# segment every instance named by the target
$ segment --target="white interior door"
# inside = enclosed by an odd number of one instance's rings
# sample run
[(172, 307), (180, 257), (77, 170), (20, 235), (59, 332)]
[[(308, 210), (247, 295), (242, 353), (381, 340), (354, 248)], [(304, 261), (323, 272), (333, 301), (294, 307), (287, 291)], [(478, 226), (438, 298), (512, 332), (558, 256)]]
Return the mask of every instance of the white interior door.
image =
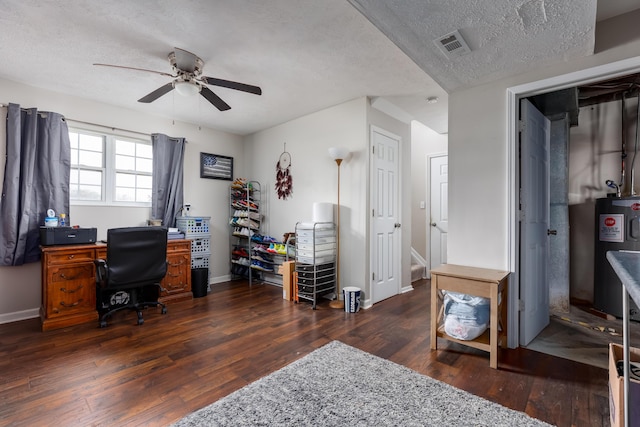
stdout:
[(371, 134), (371, 150), (372, 192), (371, 196), (372, 216), (371, 264), (372, 276), (372, 303), (376, 303), (399, 293), (401, 281), (400, 266), (400, 241), (401, 240), (399, 202), (399, 154), (400, 138), (378, 128), (372, 127)]
[(521, 134), (521, 244), (520, 295), (522, 303), (520, 314), (520, 345), (527, 345), (549, 322), (549, 289), (548, 284), (549, 246), (548, 241), (550, 198), (549, 180), (550, 132), (550, 121), (545, 117), (527, 100), (521, 102), (521, 119), (524, 124)]
[(448, 223), (448, 155), (429, 157), (430, 183), (430, 222), (429, 227), (430, 231), (429, 242), (430, 249), (429, 253), (430, 265), (430, 269), (435, 268), (442, 264), (446, 264)]

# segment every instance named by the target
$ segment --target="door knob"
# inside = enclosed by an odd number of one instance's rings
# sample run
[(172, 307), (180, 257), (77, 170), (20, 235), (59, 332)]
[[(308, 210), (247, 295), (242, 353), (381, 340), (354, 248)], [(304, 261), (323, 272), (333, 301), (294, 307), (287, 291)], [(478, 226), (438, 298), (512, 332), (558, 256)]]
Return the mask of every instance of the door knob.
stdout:
[(400, 228), (401, 226), (401, 224), (399, 223), (395, 223), (394, 226), (394, 228)]
[(549, 229), (547, 231), (547, 235), (557, 235), (557, 230), (553, 230)]
[(436, 222), (432, 222), (430, 225), (433, 227), (436, 227), (437, 226)]

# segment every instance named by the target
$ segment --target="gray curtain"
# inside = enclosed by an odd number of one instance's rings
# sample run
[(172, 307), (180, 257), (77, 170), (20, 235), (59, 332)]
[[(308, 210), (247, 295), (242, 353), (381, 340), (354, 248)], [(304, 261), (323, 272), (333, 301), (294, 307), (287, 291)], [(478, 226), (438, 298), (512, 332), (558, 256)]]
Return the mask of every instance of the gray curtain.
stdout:
[(18, 265), (38, 261), (40, 257), (39, 227), (44, 224), (47, 209), (52, 208), (56, 213), (69, 213), (70, 147), (68, 128), (63, 116), (57, 113), (47, 112), (39, 112), (34, 108), (22, 110), (18, 104), (9, 104), (7, 111), (6, 142), (6, 161), (2, 195), (0, 199), (0, 265)]
[(152, 134), (153, 162), (152, 199), (152, 219), (162, 219), (162, 225), (166, 227), (174, 227), (176, 218), (183, 205), (183, 170), (184, 150), (186, 142), (184, 138), (174, 138), (161, 134)]

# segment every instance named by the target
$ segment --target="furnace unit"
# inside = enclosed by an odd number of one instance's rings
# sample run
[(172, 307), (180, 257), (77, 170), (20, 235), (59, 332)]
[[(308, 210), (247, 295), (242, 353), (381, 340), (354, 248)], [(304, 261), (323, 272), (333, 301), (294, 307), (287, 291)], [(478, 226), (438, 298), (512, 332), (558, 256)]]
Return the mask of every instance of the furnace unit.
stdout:
[[(601, 311), (615, 316), (619, 318), (623, 317), (622, 298), (622, 284), (606, 258), (606, 252), (611, 251), (635, 251), (640, 252), (640, 197), (612, 197), (596, 199), (596, 210), (595, 221), (596, 225), (595, 242), (594, 289), (594, 307)], [(633, 300), (629, 299), (630, 319), (640, 321), (640, 310)]]

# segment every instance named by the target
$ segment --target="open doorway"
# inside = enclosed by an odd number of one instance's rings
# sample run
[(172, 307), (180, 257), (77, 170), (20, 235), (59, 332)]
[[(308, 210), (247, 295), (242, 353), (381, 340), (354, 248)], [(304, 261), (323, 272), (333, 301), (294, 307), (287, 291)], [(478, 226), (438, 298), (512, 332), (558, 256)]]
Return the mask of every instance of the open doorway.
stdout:
[[(614, 190), (607, 182), (620, 183), (628, 190), (621, 195), (633, 195), (630, 173), (635, 135), (637, 129), (638, 105), (638, 58), (634, 60), (613, 64), (531, 85), (510, 90), (510, 113), (520, 112), (520, 101), (526, 98), (548, 117), (558, 122), (557, 131), (567, 130), (565, 136), (554, 135), (555, 140), (566, 146), (566, 167), (558, 167), (548, 176), (551, 192), (564, 189), (562, 200), (550, 203), (550, 211), (563, 212), (560, 216), (550, 217), (548, 232), (552, 255), (547, 263), (547, 269), (555, 275), (547, 278), (551, 319), (584, 329), (598, 330), (604, 343), (616, 340), (615, 326), (606, 319), (607, 312), (600, 317), (584, 317), (582, 313), (572, 313), (577, 305), (581, 308), (594, 308), (594, 261), (596, 234), (595, 207), (597, 198), (606, 198)], [(525, 292), (532, 284), (529, 277), (521, 274), (524, 266), (516, 261), (521, 306), (529, 303)], [(523, 259), (522, 234), (515, 228), (514, 251), (518, 256), (514, 260)], [(514, 190), (520, 188), (521, 165), (518, 161), (514, 175)], [(563, 161), (563, 155), (556, 146), (550, 149), (550, 159)], [(621, 144), (625, 139), (627, 143), (626, 177), (621, 171), (625, 158), (624, 148)], [(559, 236), (566, 236), (560, 250), (554, 248)], [(519, 160), (521, 147), (515, 146), (513, 153)], [(521, 314), (519, 320), (521, 324), (530, 320)], [(606, 362), (606, 344), (600, 347)], [(556, 340), (563, 340), (562, 335), (556, 332)], [(636, 171), (640, 166), (640, 160), (634, 164)], [(604, 74), (606, 68), (610, 75)]]

